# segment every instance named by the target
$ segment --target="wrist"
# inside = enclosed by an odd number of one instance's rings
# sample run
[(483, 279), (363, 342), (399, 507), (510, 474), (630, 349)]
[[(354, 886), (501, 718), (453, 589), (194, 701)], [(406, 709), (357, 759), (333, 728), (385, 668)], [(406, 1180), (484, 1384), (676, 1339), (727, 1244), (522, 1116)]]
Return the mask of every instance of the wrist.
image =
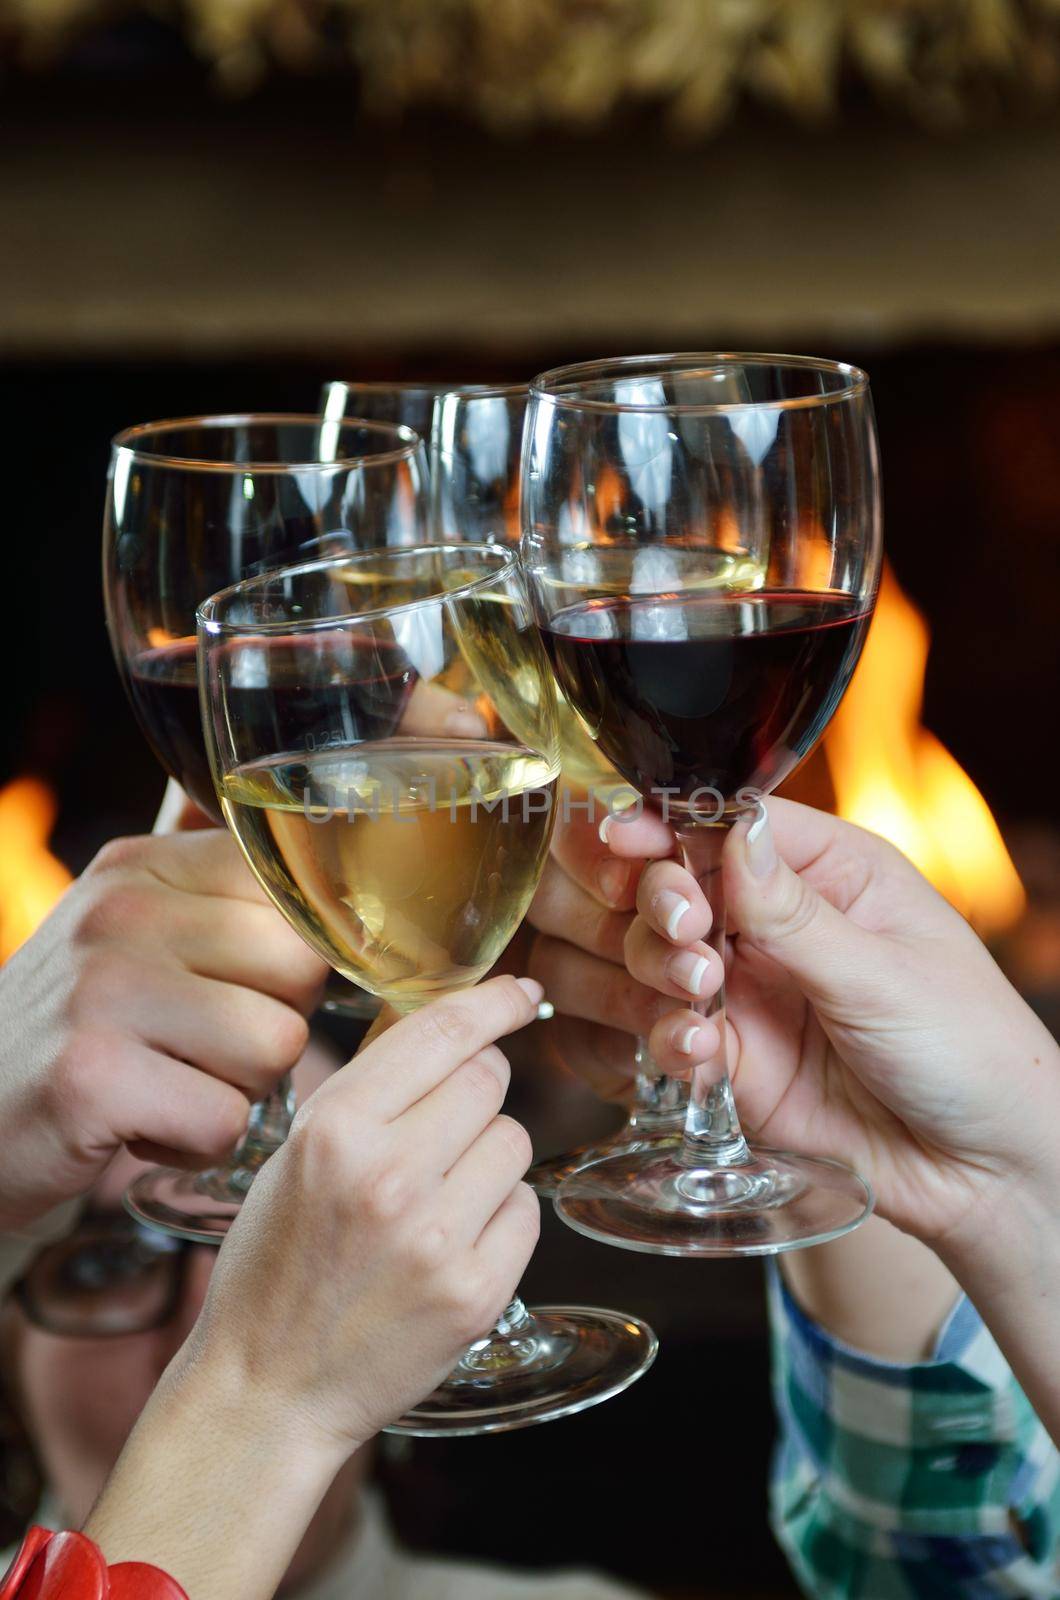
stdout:
[(340, 1434), (319, 1422), (311, 1406), (297, 1393), (264, 1381), (249, 1369), (236, 1340), (225, 1338), (201, 1340), (197, 1329), (170, 1363), (155, 1393), (182, 1432), (208, 1431), (223, 1449), (251, 1458), (266, 1457), (300, 1473), (309, 1482), (329, 1481), (365, 1441)]
[(929, 1244), (984, 1314), (988, 1305), (1033, 1286), (1038, 1294), (1060, 1293), (1060, 1233), (1056, 1220), (1060, 1188), (1060, 1162), (1047, 1157), (984, 1177), (976, 1197), (957, 1223)]
[(914, 1220), (901, 1224), (934, 1249), (963, 1284), (969, 1273), (987, 1283), (996, 1276), (1000, 1286), (1025, 1271), (1040, 1241), (1053, 1238), (1060, 1187), (1060, 1155), (1054, 1131), (1060, 1118), (1060, 1049), (1040, 1021), (1013, 991), (1017, 1009), (1006, 1032), (1006, 1061), (1012, 1069), (1003, 1084), (998, 1077), (996, 1062), (975, 1061), (972, 1077), (983, 1083), (993, 1077), (995, 1087), (973, 1108), (972, 1123), (978, 1123), (977, 1154), (951, 1160), (951, 1171), (957, 1175), (952, 1191), (951, 1222), (925, 1230), (914, 1225)]
[(170, 1365), (135, 1428), (83, 1531), (100, 1545), (109, 1563), (140, 1559), (171, 1573), (196, 1600), (271, 1600), (323, 1495), (354, 1447), (302, 1422), (292, 1402), (283, 1403), (253, 1380), (239, 1364), (187, 1344)]

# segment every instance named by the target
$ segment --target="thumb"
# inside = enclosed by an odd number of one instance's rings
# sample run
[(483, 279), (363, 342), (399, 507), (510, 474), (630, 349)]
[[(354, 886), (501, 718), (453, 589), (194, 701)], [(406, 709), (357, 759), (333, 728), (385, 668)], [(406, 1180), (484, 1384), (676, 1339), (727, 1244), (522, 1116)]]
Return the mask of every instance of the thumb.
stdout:
[(851, 921), (782, 860), (777, 852), (767, 808), (760, 800), (754, 813), (733, 826), (723, 856), (725, 896), (731, 931), (782, 967), (812, 1003), (829, 1014), (846, 1013), (863, 1002), (878, 975), (879, 953), (871, 933)]

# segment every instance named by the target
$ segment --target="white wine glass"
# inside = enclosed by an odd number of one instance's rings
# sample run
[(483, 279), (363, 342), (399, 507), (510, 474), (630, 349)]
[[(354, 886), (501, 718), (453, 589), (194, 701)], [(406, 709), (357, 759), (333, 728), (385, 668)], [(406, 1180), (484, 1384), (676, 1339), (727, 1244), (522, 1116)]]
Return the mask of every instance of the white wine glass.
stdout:
[[(478, 981), (498, 959), (524, 916), (547, 857), (559, 767), (555, 696), (551, 672), (531, 615), (515, 552), (460, 544), (358, 554), (303, 564), (227, 588), (199, 608), (199, 661), (204, 729), (223, 814), (262, 886), (292, 925), (337, 971), (403, 1013)], [(583, 1307), (548, 1307), (531, 1312), (516, 1298), (493, 1329), (470, 1348), (448, 1380), (392, 1430), (414, 1434), (494, 1432), (549, 1420), (611, 1397), (648, 1369), (657, 1345), (649, 1328), (629, 1315)]]
[[(430, 522), (432, 537), (518, 546), (521, 534), (521, 463), (529, 390), (526, 383), (493, 386), (465, 385), (437, 396), (430, 439)], [(688, 1105), (687, 1087), (681, 1080), (657, 1072), (644, 1038), (633, 1045), (634, 1099), (625, 1123), (610, 1137), (537, 1159), (527, 1179), (541, 1195), (552, 1196), (564, 1178), (589, 1162), (649, 1140), (679, 1135)], [(619, 812), (635, 799), (635, 792), (604, 757), (562, 691), (558, 699), (562, 781), (570, 792), (567, 802), (571, 815), (582, 815), (598, 826), (609, 813)]]
[[(423, 443), (425, 464), (429, 459), (430, 438), (436, 397), (448, 389), (449, 385), (416, 380), (352, 380), (332, 379), (323, 384), (320, 397), (320, 411), (325, 420), (335, 423), (353, 417), (412, 429)], [(327, 984), (320, 1008), (334, 1017), (367, 1022), (377, 1015), (380, 1006), (377, 997), (334, 976)]]

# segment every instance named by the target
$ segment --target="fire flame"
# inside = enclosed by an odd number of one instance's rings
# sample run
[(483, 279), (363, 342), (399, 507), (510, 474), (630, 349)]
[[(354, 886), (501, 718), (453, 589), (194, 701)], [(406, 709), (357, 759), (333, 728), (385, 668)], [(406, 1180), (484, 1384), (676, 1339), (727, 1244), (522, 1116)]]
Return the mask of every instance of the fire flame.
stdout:
[(884, 574), (876, 610), (861, 661), (825, 739), (824, 747), (840, 815), (889, 839), (909, 857), (984, 938), (996, 935), (1016, 920), (1026, 903), (1022, 885), (984, 798), (947, 749), (919, 723), (930, 634), (924, 620), (888, 569)]
[(71, 882), (71, 875), (47, 847), (58, 809), (52, 791), (39, 779), (23, 775), (0, 790), (0, 963), (6, 960), (30, 936)]

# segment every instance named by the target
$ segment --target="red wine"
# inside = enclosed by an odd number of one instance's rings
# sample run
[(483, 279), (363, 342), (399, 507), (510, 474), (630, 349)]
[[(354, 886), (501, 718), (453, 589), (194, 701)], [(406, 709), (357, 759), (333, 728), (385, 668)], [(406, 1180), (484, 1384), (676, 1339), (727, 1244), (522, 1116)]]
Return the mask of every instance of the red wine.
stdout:
[(128, 686), (136, 717), (163, 769), (181, 784), (190, 799), (219, 824), (223, 823), (206, 754), (201, 723), (194, 640), (187, 640), (147, 651), (132, 662)]
[[(319, 657), (308, 675), (305, 642), (292, 649), (281, 638), (271, 641), (266, 651), (258, 641), (234, 639), (225, 649), (243, 654), (243, 662), (225, 664), (230, 676), (225, 695), (231, 739), (238, 759), (251, 760), (283, 752), (314, 751), (338, 742), (347, 745), (394, 735), (417, 674), (396, 645), (370, 638), (337, 633), (321, 636), (317, 650), (332, 657), (327, 681), (321, 675)], [(209, 766), (202, 729), (194, 640), (182, 640), (143, 653), (132, 663), (128, 688), (138, 720), (163, 768), (180, 783), (191, 799), (221, 826), (223, 822)]]
[[(669, 803), (678, 807), (698, 788), (713, 788), (729, 801), (745, 786), (768, 792), (787, 777), (813, 746), (836, 708), (857, 661), (871, 612), (849, 594), (788, 591), (741, 594), (674, 594), (594, 600), (559, 611), (542, 632), (560, 685), (591, 729), (602, 753), (638, 791), (677, 789)], [(708, 796), (696, 808), (709, 813), (713, 804)]]

